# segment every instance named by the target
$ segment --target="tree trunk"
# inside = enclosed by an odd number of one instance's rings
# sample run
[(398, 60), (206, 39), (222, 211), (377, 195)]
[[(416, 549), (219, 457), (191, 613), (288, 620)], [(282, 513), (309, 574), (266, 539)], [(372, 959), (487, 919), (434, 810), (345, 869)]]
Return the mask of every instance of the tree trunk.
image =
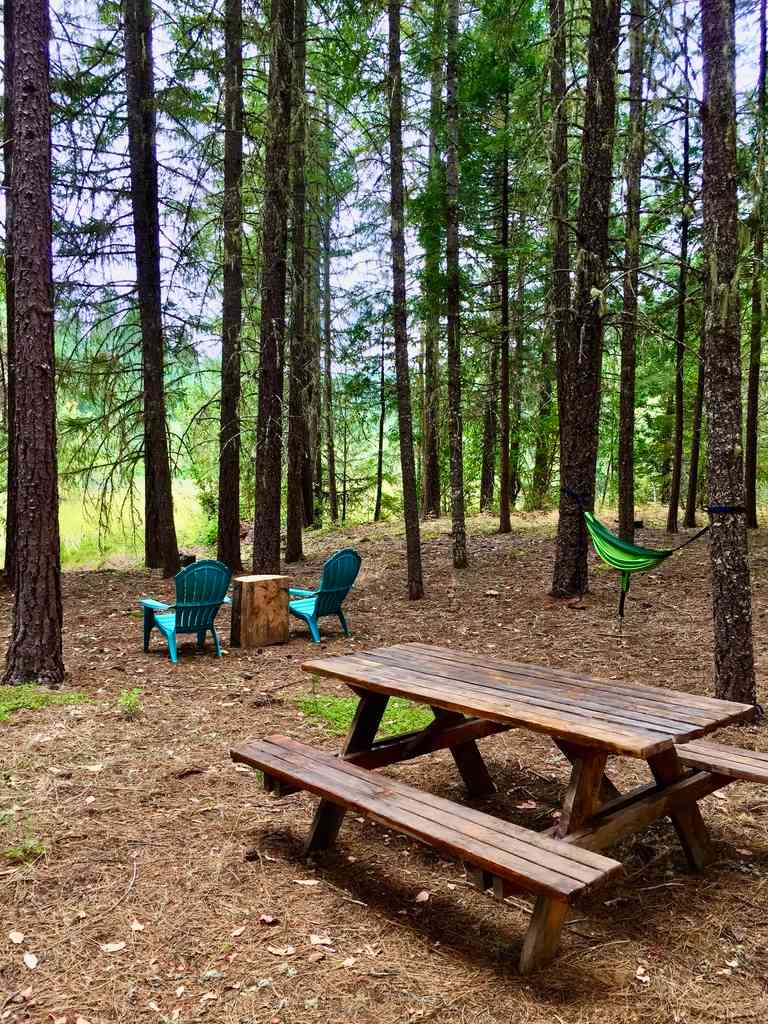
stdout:
[(510, 459), (510, 504), (514, 508), (522, 488), (522, 479), (521, 464), (522, 456), (521, 447), (523, 378), (524, 366), (524, 341), (525, 279), (523, 261), (519, 261), (517, 281), (515, 327), (514, 382), (512, 393)]
[(550, 484), (552, 456), (550, 434), (550, 422), (552, 407), (551, 350), (549, 339), (545, 336), (542, 342), (537, 419), (536, 440), (531, 485), (527, 507), (532, 510), (543, 509)]
[(293, 61), (293, 136), (291, 148), (291, 166), (293, 181), (292, 202), (292, 300), (290, 346), (288, 441), (287, 520), (285, 562), (290, 563), (303, 559), (302, 532), (307, 513), (304, 479), (309, 452), (308, 423), (309, 357), (306, 333), (306, 252), (305, 225), (306, 191), (305, 168), (306, 133), (306, 0), (294, 0)]
[(148, 567), (162, 567), (165, 576), (173, 576), (180, 568), (173, 512), (172, 484), (166, 420), (164, 378), (164, 348), (160, 262), (158, 175), (156, 148), (156, 124), (152, 38), (152, 9), (150, 0), (124, 0), (124, 32), (129, 155), (138, 301), (141, 327), (144, 407), (145, 527), (145, 560)]
[(462, 391), (461, 382), (459, 234), (459, 160), (458, 147), (459, 125), (458, 100), (458, 38), (459, 0), (448, 0), (447, 13), (446, 114), (447, 155), (446, 162), (446, 268), (448, 375), (448, 394), (453, 564), (456, 569), (467, 565), (463, 464)]
[(682, 525), (687, 528), (697, 527), (696, 514), (696, 508), (698, 496), (701, 434), (704, 391), (705, 361), (705, 326), (703, 322), (698, 357), (697, 388), (694, 403), (691, 432), (691, 440), (688, 487), (684, 520)]
[(565, 490), (561, 496), (552, 592), (556, 596), (582, 595), (588, 588), (587, 559), (588, 546), (582, 508), (593, 509), (598, 438), (600, 388), (609, 247), (608, 233), (612, 179), (612, 152), (615, 127), (615, 84), (619, 26), (619, 0), (592, 0), (582, 150), (582, 166), (577, 228), (578, 247), (575, 264), (573, 300), (564, 354), (558, 369), (558, 396), (561, 410), (565, 409), (561, 448), (561, 479)]
[(621, 375), (619, 421), (618, 488), (619, 536), (630, 543), (634, 540), (635, 501), (634, 490), (635, 381), (640, 241), (641, 177), (644, 158), (644, 104), (643, 100), (646, 0), (632, 0), (629, 29), (630, 65), (629, 100), (629, 118), (626, 166), (626, 235), (624, 261), (623, 312), (621, 331)]
[(287, 240), (287, 218), (289, 199), (289, 152), (292, 70), (293, 0), (272, 0), (270, 11), (271, 50), (267, 108), (267, 130), (264, 173), (264, 197), (262, 239), (263, 250), (261, 292), (259, 400), (256, 434), (254, 539), (253, 548), (253, 573), (278, 573), (280, 565), (281, 478)]
[[(312, 515), (304, 518), (306, 527), (322, 524), (323, 510), (323, 462), (322, 399), (320, 309), (321, 298), (320, 283), (320, 226), (316, 215), (311, 222), (309, 232), (309, 252), (310, 268), (307, 278), (307, 305), (308, 309), (307, 328), (310, 350), (310, 391), (308, 401), (310, 409), (310, 440), (309, 445), (310, 463), (309, 472), (303, 472), (303, 482), (306, 514), (306, 501), (310, 498)], [(313, 199), (316, 206), (319, 192), (315, 189)]]
[(13, 585), (16, 526), (16, 443), (13, 435), (16, 380), (15, 366), (13, 256), (11, 179), (14, 137), (13, 124), (13, 22), (14, 0), (4, 0), (4, 66), (3, 143), (5, 211), (6, 234), (5, 239), (5, 298), (6, 320), (6, 403), (7, 449), (6, 516), (4, 574), (9, 585)]
[(420, 532), (415, 471), (408, 355), (404, 213), (403, 150), (402, 135), (402, 78), (400, 32), (400, 0), (388, 0), (389, 35), (389, 116), (391, 227), (394, 344), (405, 528), (406, 538), (409, 600), (419, 599), (424, 596), (420, 543)]
[(757, 90), (757, 157), (755, 175), (756, 180), (752, 224), (753, 262), (751, 286), (750, 354), (747, 399), (746, 450), (745, 483), (746, 488), (747, 527), (757, 528), (757, 479), (760, 371), (762, 343), (765, 267), (764, 262), (766, 205), (765, 200), (765, 142), (767, 106), (766, 99), (766, 49), (768, 45), (766, 25), (766, 0), (760, 0), (760, 48)]
[[(570, 246), (568, 230), (569, 187), (566, 94), (566, 64), (567, 58), (565, 8), (564, 0), (549, 0), (550, 35), (551, 39), (550, 74), (550, 96), (552, 123), (550, 149), (551, 202), (552, 300), (552, 321), (556, 377), (558, 385), (558, 423), (560, 452), (564, 451), (564, 439), (568, 437), (567, 417), (569, 410), (565, 397), (566, 366), (568, 355), (568, 328), (570, 317)], [(561, 488), (563, 482), (561, 466)]]
[(217, 558), (235, 573), (242, 572), (240, 540), (240, 431), (239, 408), (241, 385), (240, 339), (242, 316), (242, 204), (241, 185), (243, 158), (243, 119), (242, 0), (226, 0), (224, 16), (225, 49), (224, 114), (225, 122), (224, 145), (223, 247), (224, 251), (222, 329), (220, 433), (218, 500)]
[(505, 140), (501, 158), (500, 176), (499, 239), (499, 258), (498, 267), (500, 307), (500, 411), (499, 466), (499, 532), (505, 534), (511, 531), (510, 509), (511, 499), (510, 434), (510, 311), (509, 294), (510, 290), (509, 275), (509, 157), (506, 136), (509, 108), (508, 95), (504, 96), (504, 118)]
[(430, 42), (432, 57), (430, 98), (427, 189), (430, 197), (426, 214), (428, 221), (423, 228), (421, 241), (424, 251), (424, 269), (423, 288), (425, 309), (424, 318), (424, 426), (422, 484), (422, 518), (439, 518), (441, 513), (441, 492), (439, 446), (439, 398), (440, 392), (439, 371), (440, 317), (442, 301), (442, 282), (440, 264), (441, 234), (441, 208), (437, 201), (441, 185), (441, 173), (439, 139), (443, 115), (443, 99), (445, 28), (445, 0), (433, 0), (433, 17)]
[(711, 505), (743, 510), (712, 514), (710, 537), (714, 631), (714, 674), (716, 695), (720, 698), (755, 703), (756, 695), (753, 652), (750, 570), (747, 555), (747, 528), (743, 512), (744, 486), (742, 449), (740, 331), (738, 272), (739, 245), (738, 226), (735, 77), (735, 21), (733, 0), (701, 0), (704, 91), (702, 110), (703, 142), (703, 245), (707, 255), (705, 396), (708, 425), (709, 496)]
[(323, 373), (326, 452), (330, 514), (332, 522), (336, 523), (339, 517), (337, 487), (334, 430), (332, 364), (331, 295), (330, 273), (331, 255), (331, 218), (329, 213), (327, 221), (323, 226), (323, 306), (324, 362)]
[(49, 63), (50, 20), (46, 0), (14, 0), (10, 28), (13, 53), (11, 91), (14, 140), (11, 180), (12, 235), (14, 242), (13, 280), (16, 393), (13, 430), (17, 478), (13, 616), (4, 683), (13, 684), (36, 682), (57, 688), (64, 679), (59, 543), (52, 263), (51, 142)]
[(376, 493), (374, 515), (374, 521), (378, 522), (381, 518), (383, 483), (383, 465), (386, 410), (385, 377), (385, 351), (384, 336), (382, 332), (380, 359), (380, 406), (379, 417), (376, 486)]
[[(493, 504), (495, 477), (498, 424), (499, 382), (499, 343), (492, 337), (488, 365), (487, 393), (484, 405), (482, 455), (479, 507), (481, 512), (489, 512)], [(494, 295), (498, 289), (494, 288)]]
[(674, 431), (672, 447), (672, 463), (667, 524), (667, 532), (675, 534), (678, 530), (678, 517), (680, 500), (684, 435), (684, 365), (687, 312), (689, 230), (691, 215), (690, 178), (690, 99), (688, 94), (689, 66), (686, 4), (683, 9), (683, 36), (684, 78), (686, 91), (684, 99), (682, 204), (680, 239), (680, 254), (676, 326), (674, 403), (675, 409)]

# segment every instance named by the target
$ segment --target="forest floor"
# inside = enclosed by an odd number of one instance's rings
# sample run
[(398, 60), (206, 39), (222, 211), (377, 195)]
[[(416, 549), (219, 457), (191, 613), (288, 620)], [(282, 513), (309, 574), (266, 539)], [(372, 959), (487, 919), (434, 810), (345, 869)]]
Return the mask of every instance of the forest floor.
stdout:
[[(720, 856), (703, 876), (690, 875), (671, 827), (662, 822), (618, 849), (628, 876), (580, 903), (569, 918), (560, 955), (550, 968), (522, 979), (515, 966), (529, 910), (525, 900), (497, 902), (468, 888), (461, 866), (412, 841), (350, 815), (336, 850), (306, 864), (299, 856), (313, 801), (303, 793), (276, 802), (261, 790), (256, 774), (230, 763), (230, 742), (276, 731), (335, 749), (339, 742), (322, 719), (303, 715), (298, 702), (309, 693), (346, 696), (345, 687), (301, 673), (300, 663), (311, 656), (419, 640), (606, 677), (706, 693), (710, 689), (711, 623), (707, 544), (701, 541), (634, 583), (623, 637), (615, 634), (616, 576), (593, 564), (592, 592), (582, 601), (558, 604), (547, 596), (553, 556), (553, 517), (516, 516), (512, 534), (500, 537), (487, 517), (470, 521), (470, 568), (454, 572), (447, 520), (424, 528), (425, 601), (410, 604), (405, 597), (405, 548), (399, 525), (367, 525), (308, 541), (308, 561), (287, 571), (305, 586), (314, 584), (324, 557), (341, 545), (355, 545), (364, 556), (361, 576), (347, 603), (352, 639), (330, 632), (318, 650), (297, 622), (289, 644), (257, 651), (228, 650), (220, 661), (186, 643), (175, 667), (157, 638), (149, 655), (142, 652), (138, 596), (171, 597), (170, 583), (124, 568), (64, 573), (65, 649), (69, 689), (88, 694), (91, 703), (16, 712), (0, 725), (0, 1021), (106, 1024), (201, 1020), (222, 1024), (408, 1024), (425, 1021), (458, 1024), (690, 1024), (768, 1020), (768, 792), (739, 783), (701, 803)], [(477, 805), (533, 829), (548, 827), (567, 778), (567, 766), (547, 738), (516, 730), (482, 742), (499, 794)], [(757, 661), (762, 702), (768, 679), (768, 533), (752, 536)], [(457, 801), (465, 798), (448, 754), (443, 753), (387, 770)], [(767, 751), (768, 726), (726, 729), (718, 738)], [(614, 758), (611, 775), (621, 788), (641, 780), (639, 763)], [(121, 691), (140, 688), (143, 714), (130, 720), (116, 704)], [(640, 542), (666, 547), (662, 530), (647, 529)], [(2, 621), (8, 622), (8, 596), (2, 595)]]

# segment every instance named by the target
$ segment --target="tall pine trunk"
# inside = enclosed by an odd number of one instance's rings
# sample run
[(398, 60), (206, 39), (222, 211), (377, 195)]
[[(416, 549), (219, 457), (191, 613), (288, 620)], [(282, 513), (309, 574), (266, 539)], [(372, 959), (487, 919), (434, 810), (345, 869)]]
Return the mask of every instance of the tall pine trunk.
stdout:
[(15, 371), (13, 255), (11, 176), (14, 138), (13, 121), (13, 22), (14, 0), (4, 0), (4, 66), (3, 145), (6, 235), (5, 240), (5, 298), (6, 320), (6, 402), (7, 448), (6, 517), (4, 573), (8, 583), (12, 586), (14, 575), (13, 567), (15, 547), (16, 525), (15, 499), (16, 493), (16, 447), (13, 435), (16, 377)]
[(448, 0), (447, 13), (446, 114), (447, 154), (446, 165), (446, 266), (449, 441), (450, 453), (451, 504), (453, 547), (453, 564), (457, 569), (466, 566), (467, 558), (463, 468), (462, 390), (461, 382), (459, 233), (459, 160), (458, 147), (459, 119), (457, 90), (458, 84), (458, 32), (459, 0)]
[(512, 392), (510, 456), (510, 504), (514, 507), (522, 489), (522, 445), (521, 441), (525, 327), (525, 280), (524, 265), (521, 258), (518, 265), (517, 277), (515, 322), (514, 377)]
[(760, 46), (757, 91), (757, 157), (755, 173), (755, 192), (752, 216), (752, 234), (753, 262), (751, 286), (750, 354), (748, 375), (745, 467), (747, 527), (757, 528), (757, 484), (759, 397), (763, 320), (765, 268), (764, 264), (766, 207), (765, 198), (765, 145), (767, 104), (766, 99), (766, 48), (768, 44), (766, 21), (766, 0), (760, 0)]
[(267, 107), (267, 131), (264, 174), (264, 198), (262, 232), (262, 251), (261, 312), (259, 346), (259, 401), (256, 432), (254, 537), (253, 546), (253, 573), (276, 573), (280, 567), (282, 424), (286, 292), (287, 220), (289, 200), (289, 155), (292, 72), (293, 0), (272, 0), (270, 11), (271, 50)]
[(172, 484), (166, 418), (164, 378), (164, 342), (162, 318), (158, 181), (156, 145), (156, 111), (153, 61), (151, 0), (124, 0), (124, 33), (129, 150), (137, 290), (142, 339), (142, 356), (144, 420), (145, 516), (145, 562), (150, 567), (162, 567), (165, 576), (174, 575), (180, 568), (173, 512)]
[(379, 418), (378, 431), (376, 489), (374, 516), (374, 521), (378, 522), (381, 518), (383, 489), (383, 476), (384, 442), (386, 414), (385, 371), (385, 349), (384, 336), (382, 332), (380, 356)]
[(13, 274), (16, 395), (12, 436), (16, 449), (16, 521), (13, 616), (4, 682), (11, 684), (38, 682), (56, 688), (64, 679), (59, 542), (52, 260), (51, 150), (49, 59), (50, 22), (47, 0), (14, 0), (10, 28), (13, 54), (11, 90), (14, 141), (10, 188), (14, 251)]
[(634, 486), (635, 381), (640, 242), (641, 179), (644, 156), (644, 105), (643, 96), (646, 0), (632, 0), (629, 29), (630, 65), (629, 100), (629, 120), (626, 167), (626, 234), (624, 259), (623, 308), (621, 331), (621, 379), (619, 411), (618, 491), (619, 536), (628, 543), (634, 540), (635, 501)]
[(331, 320), (331, 217), (330, 211), (323, 227), (323, 376), (325, 434), (329, 505), (329, 509), (332, 522), (336, 523), (339, 517), (336, 469), (332, 366), (333, 348)]
[(500, 201), (498, 234), (499, 244), (498, 268), (500, 309), (499, 341), (500, 353), (500, 398), (499, 479), (499, 532), (505, 534), (511, 532), (510, 507), (511, 503), (510, 424), (510, 300), (509, 260), (509, 156), (506, 135), (509, 107), (508, 98), (505, 94), (504, 103), (504, 120), (505, 138), (500, 167), (499, 196)]
[(592, 0), (582, 145), (582, 163), (572, 306), (563, 355), (558, 367), (558, 395), (561, 412), (565, 410), (561, 447), (561, 479), (564, 489), (561, 497), (552, 590), (554, 596), (582, 595), (588, 588), (587, 557), (588, 546), (582, 508), (593, 508), (598, 438), (600, 390), (609, 247), (608, 233), (612, 179), (612, 154), (615, 125), (615, 86), (620, 6), (618, 0)]
[(702, 108), (703, 144), (703, 240), (707, 273), (705, 398), (708, 424), (709, 499), (713, 506), (743, 510), (711, 514), (710, 544), (714, 633), (714, 689), (718, 698), (755, 703), (756, 693), (753, 651), (750, 571), (747, 555), (747, 527), (743, 512), (744, 488), (742, 449), (739, 259), (737, 180), (735, 74), (735, 21), (733, 0), (701, 0), (704, 89)]
[(676, 326), (674, 403), (675, 413), (667, 526), (667, 532), (677, 533), (680, 501), (684, 437), (684, 363), (687, 320), (689, 234), (691, 214), (690, 177), (690, 100), (688, 87), (689, 71), (687, 10), (684, 3), (683, 12), (683, 46), (685, 93), (683, 115), (683, 154), (682, 203)]
[(427, 518), (439, 518), (441, 511), (441, 492), (439, 442), (440, 433), (439, 410), (440, 387), (439, 382), (440, 318), (442, 300), (442, 285), (440, 258), (442, 208), (438, 200), (441, 188), (441, 172), (439, 136), (443, 115), (444, 48), (445, 42), (445, 0), (433, 0), (433, 16), (430, 38), (432, 60), (430, 95), (427, 190), (429, 194), (427, 221), (422, 231), (422, 244), (424, 251), (424, 273), (423, 282), (424, 304), (424, 426), (422, 480), (422, 517)]
[[(479, 507), (481, 512), (488, 512), (492, 509), (495, 481), (497, 440), (498, 430), (499, 378), (499, 355), (500, 347), (496, 338), (492, 336), (488, 361), (487, 390), (483, 413), (483, 436)], [(499, 291), (494, 287), (491, 294), (495, 294)]]
[(240, 344), (243, 282), (242, 267), (242, 201), (241, 186), (243, 159), (243, 113), (242, 0), (226, 0), (224, 16), (225, 53), (224, 109), (225, 129), (224, 134), (223, 285), (220, 430), (217, 558), (235, 572), (242, 571), (240, 540), (240, 431), (239, 406), (241, 387), (241, 365)]
[(549, 338), (545, 336), (542, 340), (542, 345), (539, 370), (539, 385), (536, 436), (534, 458), (530, 489), (526, 506), (532, 510), (543, 508), (550, 483), (552, 455), (551, 450), (550, 423), (552, 408), (551, 350)]
[(688, 486), (683, 526), (687, 528), (697, 527), (696, 508), (698, 496), (702, 422), (704, 390), (705, 364), (705, 326), (703, 322), (697, 362), (697, 384), (694, 402), (691, 430), (691, 438)]
[(294, 0), (293, 63), (293, 135), (291, 147), (292, 196), (292, 299), (290, 341), (288, 437), (286, 563), (296, 562), (303, 557), (302, 530), (307, 514), (304, 486), (305, 465), (309, 457), (308, 430), (309, 357), (306, 327), (306, 240), (305, 236), (306, 192), (305, 160), (306, 140), (306, 0)]
[(420, 599), (424, 594), (421, 559), (420, 535), (414, 456), (408, 352), (406, 288), (402, 119), (402, 79), (400, 29), (400, 0), (389, 0), (388, 7), (389, 38), (389, 134), (390, 156), (391, 245), (393, 294), (392, 303), (398, 416), (407, 558), (408, 591), (410, 600)]

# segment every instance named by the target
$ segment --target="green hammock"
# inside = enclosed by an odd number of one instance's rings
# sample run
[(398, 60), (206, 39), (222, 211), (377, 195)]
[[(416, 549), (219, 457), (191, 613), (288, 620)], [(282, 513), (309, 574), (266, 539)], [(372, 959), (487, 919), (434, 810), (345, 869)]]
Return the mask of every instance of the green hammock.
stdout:
[(651, 549), (631, 544), (622, 540), (601, 523), (591, 512), (584, 509), (583, 513), (586, 527), (592, 540), (596, 553), (607, 564), (621, 574), (621, 587), (618, 613), (620, 620), (624, 618), (624, 603), (630, 587), (632, 573), (654, 569), (679, 549)]

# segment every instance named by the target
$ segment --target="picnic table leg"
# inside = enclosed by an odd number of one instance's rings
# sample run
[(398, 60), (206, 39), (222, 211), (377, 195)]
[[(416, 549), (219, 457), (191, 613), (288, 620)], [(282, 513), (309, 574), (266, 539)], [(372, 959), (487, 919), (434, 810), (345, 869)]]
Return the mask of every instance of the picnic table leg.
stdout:
[(604, 772), (607, 757), (606, 753), (590, 748), (574, 746), (570, 747), (568, 755), (572, 765), (571, 777), (566, 793), (560, 819), (554, 831), (555, 837), (562, 838), (580, 827), (599, 810), (602, 803), (601, 793), (605, 777)]
[[(470, 740), (449, 748), (470, 797), (479, 797), (488, 796), (494, 793), (496, 789), (475, 740)], [(448, 711), (440, 708), (432, 707), (436, 722), (447, 727), (459, 724), (465, 720), (465, 716), (457, 712)]]
[[(622, 795), (611, 780), (603, 773), (600, 790), (600, 797), (603, 803), (605, 803)], [(578, 746), (569, 742), (558, 738), (554, 738), (554, 742), (558, 748), (568, 759), (573, 764), (575, 759), (581, 756), (581, 750)]]
[[(360, 699), (342, 751), (342, 757), (369, 749), (375, 738), (389, 699), (388, 695), (365, 691), (359, 691)], [(346, 809), (323, 798), (317, 807), (304, 850), (305, 854), (333, 846), (345, 816)]]
[(553, 958), (559, 946), (562, 929), (567, 913), (568, 903), (540, 895), (536, 900), (531, 920), (525, 937), (519, 964), (520, 973), (524, 975), (529, 974)]
[[(691, 803), (672, 812), (670, 816), (690, 866), (694, 870), (701, 871), (713, 860), (714, 856), (708, 832), (696, 802)], [(648, 759), (648, 764), (657, 783), (669, 785), (684, 776), (685, 772), (674, 747)]]

